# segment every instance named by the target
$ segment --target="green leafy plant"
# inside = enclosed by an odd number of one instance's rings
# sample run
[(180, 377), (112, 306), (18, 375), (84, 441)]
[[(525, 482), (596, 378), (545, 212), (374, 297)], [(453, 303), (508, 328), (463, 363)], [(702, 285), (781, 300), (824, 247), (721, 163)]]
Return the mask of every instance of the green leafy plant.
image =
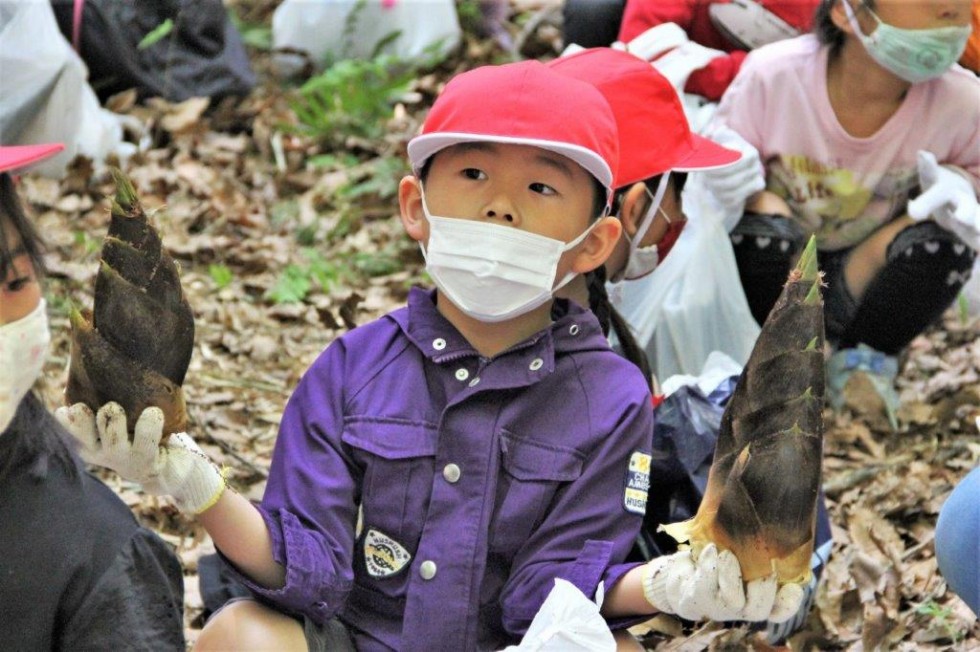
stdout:
[(340, 198), (353, 199), (372, 194), (381, 199), (387, 199), (397, 196), (399, 180), (409, 171), (406, 163), (399, 157), (379, 157), (368, 164), (367, 173), (359, 180), (344, 185), (337, 191)]
[(951, 608), (940, 606), (934, 599), (930, 599), (916, 607), (916, 613), (926, 616), (936, 621), (936, 624), (944, 630), (948, 638), (956, 645), (963, 634), (956, 626), (953, 620), (953, 613)]
[(256, 49), (266, 51), (271, 50), (273, 42), (271, 26), (259, 23), (255, 23), (247, 22), (243, 19), (234, 11), (229, 11), (230, 18), (245, 44)]
[(234, 276), (232, 271), (225, 264), (209, 264), (208, 271), (209, 275), (219, 290), (228, 286), (232, 281)]
[(328, 142), (341, 142), (348, 136), (376, 139), (382, 135), (385, 122), (391, 115), (393, 103), (407, 91), (414, 76), (414, 69), (395, 56), (383, 55), (370, 60), (347, 59), (340, 61), (306, 82), (297, 92), (291, 104), (299, 123), (294, 130)]

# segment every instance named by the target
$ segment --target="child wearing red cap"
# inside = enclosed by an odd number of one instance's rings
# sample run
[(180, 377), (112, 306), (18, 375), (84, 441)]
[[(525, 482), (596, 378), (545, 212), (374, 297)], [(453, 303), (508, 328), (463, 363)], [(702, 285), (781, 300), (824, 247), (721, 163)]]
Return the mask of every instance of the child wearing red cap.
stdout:
[[(737, 161), (740, 155), (690, 131), (680, 100), (670, 81), (641, 59), (616, 49), (595, 48), (557, 59), (549, 64), (553, 69), (593, 84), (604, 96), (615, 116), (620, 137), (620, 161), (615, 181), (616, 193), (614, 204), (623, 223), (623, 236), (604, 267), (615, 283), (627, 283), (654, 271), (659, 258), (666, 255), (663, 237), (675, 225), (684, 223), (679, 192), (688, 171), (724, 169)], [(685, 466), (670, 441), (670, 435), (654, 430), (654, 448), (664, 454), (655, 456), (651, 476), (651, 494), (644, 527), (650, 534), (643, 540), (662, 565), (684, 556), (662, 557), (674, 549), (660, 550), (654, 536), (658, 526), (687, 509), (693, 515), (698, 506), (694, 491), (687, 487), (687, 474), (677, 472)], [(809, 606), (784, 595), (776, 613), (754, 606), (728, 618), (749, 617), (763, 621), (775, 616), (766, 629), (771, 641), (782, 640), (805, 621)], [(815, 557), (815, 575), (819, 575), (830, 544), (830, 531), (825, 509), (821, 509), (817, 543), (821, 550)], [(720, 589), (703, 597), (701, 614), (685, 613), (689, 617), (719, 616), (707, 607), (713, 599), (721, 600)], [(584, 281), (578, 278), (568, 285), (567, 295), (582, 302), (587, 292)], [(805, 592), (810, 599), (817, 584), (815, 579)], [(616, 593), (611, 593), (610, 609), (616, 604)], [(670, 610), (670, 605), (661, 603), (656, 606)]]
[[(400, 214), (407, 233), (420, 244), (435, 291), (412, 290), (406, 307), (348, 333), (331, 344), (304, 375), (283, 414), (265, 495), (259, 508), (224, 487), (220, 474), (186, 435), (160, 443), (159, 411), (151, 407), (138, 418), (132, 455), (125, 435), (110, 452), (105, 442), (126, 426), (117, 406), (94, 417), (83, 405), (62, 409), (61, 417), (107, 465), (122, 469), (148, 491), (172, 494), (186, 511), (197, 513), (219, 550), (259, 600), (230, 603), (209, 621), (194, 649), (435, 650), (499, 649), (520, 639), (559, 577), (593, 598), (602, 583), (608, 591), (633, 565), (622, 564), (635, 539), (645, 510), (652, 426), (649, 391), (635, 367), (611, 351), (594, 315), (574, 303), (553, 297), (555, 290), (602, 264), (620, 237), (620, 221), (607, 216), (619, 151), (615, 121), (602, 95), (591, 86), (531, 61), (466, 71), (449, 82), (407, 150), (415, 173), (399, 183)], [(622, 390), (597, 401), (595, 389), (616, 383)]]
[(893, 385), (898, 369), (897, 354), (951, 305), (968, 279), (980, 244), (980, 79), (956, 65), (971, 31), (970, 0), (935, 2), (903, 0), (821, 0), (816, 16), (815, 33), (754, 50), (715, 113), (715, 122), (737, 132), (759, 152), (762, 162), (757, 171), (763, 193), (743, 193), (734, 205), (740, 221), (731, 234), (743, 287), (754, 316), (762, 324), (776, 299), (796, 253), (808, 235), (816, 235), (820, 265), (828, 285), (824, 295), (827, 336), (837, 349), (828, 364), (828, 386), (834, 405), (843, 405), (843, 389), (852, 379), (880, 397), (871, 409), (888, 417), (894, 427), (898, 398)]
[(167, 543), (137, 523), (129, 509), (113, 492), (87, 472), (74, 453), (69, 436), (31, 390), (42, 371), (49, 343), (47, 312), (40, 285), (43, 245), (20, 203), (10, 172), (39, 162), (64, 150), (61, 144), (0, 147), (0, 331), (0, 551), (0, 650), (115, 650), (132, 649), (184, 651), (185, 647), (182, 624), (183, 584), (181, 566)]
[(718, 101), (737, 74), (748, 51), (761, 45), (810, 31), (817, 0), (627, 0), (618, 39), (627, 43), (652, 28), (667, 23), (673, 23), (681, 27), (694, 43), (726, 53), (689, 75), (684, 91), (703, 96), (712, 101)]

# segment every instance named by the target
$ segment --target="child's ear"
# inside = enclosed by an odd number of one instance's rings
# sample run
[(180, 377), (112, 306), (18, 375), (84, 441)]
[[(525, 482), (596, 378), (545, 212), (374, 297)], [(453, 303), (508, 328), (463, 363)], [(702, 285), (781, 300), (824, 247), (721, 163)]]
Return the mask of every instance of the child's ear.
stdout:
[[(853, 30), (847, 16), (846, 11), (843, 6), (843, 2), (849, 2), (849, 0), (840, 0), (834, 3), (830, 9), (830, 19), (838, 29), (849, 35), (853, 34)], [(858, 16), (860, 5), (856, 7), (853, 3), (851, 4), (860, 25), (860, 16)]]
[(425, 233), (425, 218), (422, 209), (422, 199), (419, 179), (412, 175), (407, 175), (401, 179), (398, 190), (400, 217), (407, 234), (414, 240), (423, 241)]
[(619, 216), (622, 223), (624, 232), (631, 238), (636, 234), (640, 223), (649, 205), (649, 199), (645, 185), (641, 182), (637, 182), (630, 187), (623, 197)]
[(610, 216), (599, 219), (581, 246), (572, 263), (572, 270), (577, 273), (584, 274), (604, 264), (618, 242), (622, 233), (622, 227), (619, 219)]

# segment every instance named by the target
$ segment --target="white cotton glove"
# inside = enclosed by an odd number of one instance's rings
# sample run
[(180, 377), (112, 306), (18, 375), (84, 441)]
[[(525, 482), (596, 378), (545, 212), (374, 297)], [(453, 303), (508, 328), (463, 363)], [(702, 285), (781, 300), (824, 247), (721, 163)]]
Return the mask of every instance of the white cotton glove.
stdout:
[(939, 165), (934, 154), (920, 150), (918, 154), (918, 172), (922, 193), (908, 204), (908, 214), (915, 220), (920, 221), (931, 216), (938, 224), (954, 233), (975, 250), (980, 250), (980, 206), (972, 183), (962, 175), (947, 167)]
[(667, 78), (678, 92), (682, 92), (690, 76), (694, 71), (702, 69), (715, 59), (726, 56), (725, 52), (704, 46), (689, 40), (652, 61), (652, 66), (665, 77)]
[(642, 578), (643, 591), (648, 602), (662, 612), (675, 614), (684, 619), (694, 621), (709, 619), (715, 621), (783, 622), (793, 617), (799, 610), (805, 596), (804, 587), (799, 584), (788, 584), (778, 587), (775, 575), (744, 583), (738, 561), (730, 550), (719, 553), (715, 544), (708, 544), (695, 561), (689, 550), (656, 558), (647, 563)]
[(726, 217), (741, 216), (748, 198), (766, 188), (762, 164), (758, 150), (732, 129), (723, 125), (718, 125), (706, 132), (704, 136), (727, 148), (742, 152), (742, 157), (729, 166), (697, 173), (701, 176), (703, 186), (715, 199), (724, 211)]
[[(690, 41), (686, 33), (677, 23), (668, 22), (657, 25), (648, 29), (631, 40), (623, 47), (626, 51), (648, 62), (681, 45)], [(620, 49), (615, 43), (613, 48)]]
[(81, 444), (81, 455), (85, 461), (112, 469), (125, 479), (141, 484), (147, 493), (172, 496), (181, 510), (196, 514), (212, 506), (224, 491), (225, 482), (219, 470), (186, 433), (171, 434), (165, 444), (161, 445), (164, 420), (163, 412), (155, 407), (145, 409), (135, 424), (133, 442), (128, 438), (126, 413), (118, 403), (110, 402), (101, 407), (96, 415), (83, 403), (59, 408), (55, 413), (56, 418)]

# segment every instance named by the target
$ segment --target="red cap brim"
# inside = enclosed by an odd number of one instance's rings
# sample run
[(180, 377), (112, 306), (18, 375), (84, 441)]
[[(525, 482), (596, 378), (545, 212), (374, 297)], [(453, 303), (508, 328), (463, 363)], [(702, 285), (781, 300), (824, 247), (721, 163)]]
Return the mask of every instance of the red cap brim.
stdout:
[(673, 165), (671, 169), (682, 172), (686, 172), (708, 170), (726, 167), (739, 160), (742, 155), (739, 151), (726, 148), (711, 140), (691, 133), (692, 147), (690, 151)]
[(64, 143), (50, 143), (48, 144), (9, 146), (0, 146), (0, 172), (10, 172), (39, 162), (57, 154), (64, 150)]

